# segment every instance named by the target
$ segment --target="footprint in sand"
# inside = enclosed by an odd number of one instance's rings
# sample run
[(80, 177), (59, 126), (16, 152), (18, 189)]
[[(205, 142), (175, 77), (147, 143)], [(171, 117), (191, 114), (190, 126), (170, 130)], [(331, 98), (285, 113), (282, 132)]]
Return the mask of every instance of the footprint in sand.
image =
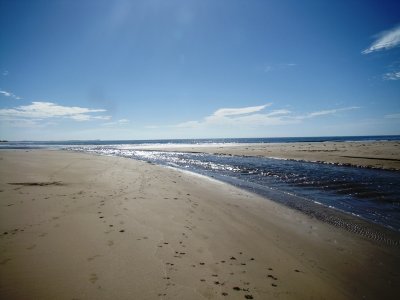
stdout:
[(4, 265), (8, 262), (12, 260), (11, 258), (5, 258), (7, 259), (2, 259), (4, 260), (0, 261), (0, 265)]
[(94, 256), (87, 258), (88, 263), (89, 262), (92, 261), (98, 257), (102, 256), (100, 255), (94, 255)]
[(89, 281), (93, 284), (97, 282), (96, 281), (98, 280), (98, 278), (97, 274), (93, 273), (90, 275)]
[(26, 248), (27, 250), (31, 250), (35, 248), (36, 246), (36, 244), (34, 244)]
[(114, 242), (111, 240), (110, 239), (107, 243), (107, 245), (111, 247), (112, 246), (114, 245)]

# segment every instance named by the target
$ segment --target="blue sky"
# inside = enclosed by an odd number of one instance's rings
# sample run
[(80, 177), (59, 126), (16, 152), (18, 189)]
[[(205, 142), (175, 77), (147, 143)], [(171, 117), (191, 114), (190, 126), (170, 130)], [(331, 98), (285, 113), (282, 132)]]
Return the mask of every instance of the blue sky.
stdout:
[(198, 138), (221, 137), (259, 137), (400, 134), (400, 1), (257, 1), (253, 0), (117, 1), (99, 0), (87, 1), (26, 1), (0, 0), (0, 139), (17, 140)]

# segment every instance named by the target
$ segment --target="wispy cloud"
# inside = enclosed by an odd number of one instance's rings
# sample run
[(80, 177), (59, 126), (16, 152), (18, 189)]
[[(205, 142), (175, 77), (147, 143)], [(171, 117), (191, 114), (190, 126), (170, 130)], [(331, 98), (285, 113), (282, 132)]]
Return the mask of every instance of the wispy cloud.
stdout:
[(127, 119), (120, 119), (113, 122), (110, 122), (104, 123), (101, 125), (108, 127), (113, 127), (122, 126), (127, 124), (131, 121)]
[(361, 108), (360, 107), (354, 106), (352, 107), (348, 107), (336, 109), (324, 110), (312, 112), (302, 116), (298, 116), (297, 118), (303, 119), (310, 118), (327, 115), (331, 115), (335, 114), (339, 112), (352, 110), (357, 109)]
[(396, 71), (398, 72), (389, 72), (384, 74), (383, 77), (384, 80), (400, 80), (400, 71)]
[(0, 90), (0, 94), (6, 97), (8, 97), (18, 100), (22, 98), (18, 96), (17, 96), (14, 94), (10, 92), (4, 90)]
[(388, 114), (384, 116), (384, 118), (389, 119), (400, 119), (400, 113), (396, 113), (394, 114)]
[(235, 108), (222, 108), (215, 111), (212, 115), (204, 117), (202, 120), (196, 121), (189, 121), (170, 126), (172, 127), (179, 128), (196, 128), (212, 126), (248, 126), (253, 127), (258, 126), (281, 125), (293, 124), (302, 122), (303, 120), (321, 116), (334, 115), (340, 112), (357, 109), (360, 107), (349, 107), (326, 110), (312, 112), (305, 114), (298, 114), (286, 109), (278, 109), (265, 112), (261, 112), (267, 107), (271, 106), (271, 104), (265, 104), (265, 105), (249, 107)]
[(362, 54), (367, 54), (378, 51), (391, 49), (399, 46), (400, 44), (400, 25), (399, 25), (389, 30), (385, 31), (384, 31), (376, 35), (376, 39), (372, 44), (371, 46), (362, 51)]
[(70, 118), (77, 121), (81, 121), (98, 120), (110, 120), (111, 118), (111, 116), (94, 116), (86, 114), (77, 114), (75, 115), (71, 115)]
[(6, 76), (10, 73), (6, 70), (3, 70), (2, 72), (2, 76)]
[(240, 115), (252, 113), (257, 112), (262, 110), (266, 107), (271, 105), (271, 103), (268, 103), (268, 104), (257, 106), (250, 107), (236, 108), (221, 108), (214, 112), (212, 116), (218, 117), (222, 117), (236, 115)]
[(93, 113), (101, 113), (107, 111), (103, 109), (93, 109), (71, 106), (64, 106), (49, 102), (33, 102), (29, 105), (25, 105), (7, 109), (0, 109), (0, 120), (12, 122), (14, 123), (19, 122), (22, 124), (29, 122), (37, 123), (45, 119), (56, 118), (65, 118), (77, 121), (84, 121), (100, 119), (101, 120), (108, 120), (112, 117), (101, 115), (93, 115)]

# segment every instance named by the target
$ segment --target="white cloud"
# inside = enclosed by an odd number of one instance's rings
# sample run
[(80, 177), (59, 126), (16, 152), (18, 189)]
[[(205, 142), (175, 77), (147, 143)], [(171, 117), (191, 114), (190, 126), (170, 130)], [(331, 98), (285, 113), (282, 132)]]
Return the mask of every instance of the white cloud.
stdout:
[(270, 103), (268, 104), (267, 104), (259, 106), (248, 107), (240, 108), (221, 108), (214, 112), (213, 116), (220, 117), (235, 115), (240, 115), (252, 113), (257, 112), (264, 109), (266, 107), (271, 105), (271, 103)]
[[(233, 125), (244, 120), (249, 120), (258, 115), (254, 114), (262, 110), (271, 105), (271, 103), (258, 106), (235, 108), (222, 108), (215, 111), (212, 115), (205, 117), (203, 121), (191, 121), (182, 123), (177, 125), (177, 127), (196, 127), (208, 124), (223, 125)], [(248, 123), (254, 123), (253, 121)]]
[(0, 120), (4, 121), (21, 122), (21, 124), (28, 122), (39, 122), (44, 119), (55, 118), (66, 118), (71, 119), (77, 121), (86, 121), (96, 119), (106, 120), (110, 119), (110, 116), (92, 115), (94, 113), (105, 112), (105, 109), (92, 109), (80, 107), (68, 106), (64, 106), (58, 105), (54, 103), (48, 102), (33, 102), (29, 105), (18, 106), (13, 108), (7, 109), (0, 109)]
[(0, 94), (1, 94), (7, 97), (10, 97), (12, 94), (6, 91), (0, 90)]
[(131, 121), (127, 119), (120, 119), (119, 120), (112, 122), (104, 123), (101, 125), (105, 126), (110, 127), (118, 126), (122, 126), (127, 124)]
[(255, 125), (272, 121), (274, 119), (269, 114), (265, 114), (257, 113), (263, 110), (267, 107), (273, 105), (270, 103), (259, 106), (248, 107), (238, 108), (223, 108), (216, 111), (210, 116), (207, 116), (202, 123), (206, 124), (225, 125), (238, 125), (242, 124)]
[(0, 90), (0, 94), (6, 97), (8, 97), (19, 100), (20, 99), (22, 98), (18, 96), (17, 96), (14, 94), (10, 92), (4, 90)]
[(93, 116), (86, 114), (75, 114), (77, 115), (72, 115), (70, 118), (77, 121), (85, 121), (97, 119), (98, 120), (110, 120), (111, 118), (111, 116)]
[(280, 110), (275, 110), (267, 114), (269, 116), (285, 115), (287, 115), (291, 113), (292, 112), (286, 109), (278, 109)]
[(91, 119), (105, 120), (109, 120), (113, 117), (109, 116), (92, 116)]
[(299, 123), (303, 120), (320, 116), (333, 115), (339, 112), (351, 110), (359, 108), (360, 107), (350, 107), (312, 112), (304, 115), (297, 115), (286, 109), (281, 109), (273, 110), (269, 112), (261, 113), (262, 109), (263, 110), (272, 104), (266, 104), (260, 106), (237, 108), (225, 108), (219, 109), (209, 116), (204, 117), (202, 120), (196, 121), (192, 120), (174, 125), (170, 127), (181, 128), (196, 128), (214, 126), (235, 126), (239, 127), (248, 126), (253, 127), (275, 125), (283, 125)]
[(10, 73), (6, 70), (5, 70), (2, 72), (2, 76), (6, 76)]
[(396, 71), (398, 72), (389, 72), (383, 75), (383, 79), (386, 80), (400, 80), (400, 71)]
[(319, 116), (330, 115), (335, 114), (338, 112), (351, 110), (358, 109), (360, 108), (355, 106), (354, 107), (350, 107), (335, 109), (318, 111), (309, 113), (303, 116), (296, 117), (299, 118), (303, 118), (303, 119), (307, 118), (311, 118)]
[(377, 35), (377, 39), (373, 42), (371, 46), (366, 49), (362, 51), (362, 54), (368, 54), (377, 51), (386, 50), (394, 48), (400, 45), (400, 25), (389, 30), (382, 32)]

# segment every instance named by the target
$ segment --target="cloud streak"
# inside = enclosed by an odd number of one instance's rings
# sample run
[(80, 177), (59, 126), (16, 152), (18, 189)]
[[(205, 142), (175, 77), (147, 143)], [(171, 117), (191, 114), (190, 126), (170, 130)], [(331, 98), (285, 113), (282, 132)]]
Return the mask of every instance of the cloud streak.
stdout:
[(17, 96), (14, 94), (10, 92), (4, 90), (0, 90), (0, 94), (6, 97), (8, 97), (18, 100), (22, 98), (18, 96)]
[(21, 124), (32, 122), (37, 122), (45, 119), (58, 118), (70, 119), (75, 121), (102, 120), (108, 120), (112, 117), (103, 115), (92, 115), (95, 113), (102, 113), (107, 110), (101, 109), (93, 109), (71, 106), (64, 106), (49, 102), (33, 102), (30, 104), (7, 109), (0, 109), (0, 120), (12, 122), (16, 123), (20, 120)]
[(400, 71), (396, 71), (398, 72), (389, 72), (383, 75), (383, 79), (386, 80), (400, 80)]
[(313, 112), (306, 114), (307, 115), (297, 117), (297, 118), (304, 119), (316, 117), (320, 116), (331, 115), (335, 114), (339, 112), (352, 110), (357, 109), (361, 108), (360, 107), (354, 106), (352, 107), (341, 108), (337, 109), (325, 110)]
[(201, 128), (215, 126), (249, 127), (270, 126), (294, 124), (299, 123), (306, 119), (314, 118), (323, 116), (334, 115), (341, 112), (358, 109), (356, 106), (311, 112), (309, 113), (300, 115), (286, 109), (280, 109), (263, 112), (264, 109), (272, 104), (264, 104), (266, 105), (237, 108), (222, 108), (217, 110), (212, 114), (203, 118), (202, 120), (196, 121), (189, 121), (169, 126), (176, 128)]
[(218, 117), (232, 116), (237, 115), (242, 115), (257, 112), (262, 110), (266, 107), (271, 105), (271, 103), (267, 104), (259, 106), (248, 107), (238, 108), (223, 108), (219, 109), (213, 113), (213, 116)]
[(127, 125), (130, 121), (131, 120), (125, 119), (120, 119), (113, 122), (110, 122), (104, 123), (101, 125), (108, 127), (115, 127)]
[(399, 25), (389, 30), (385, 31), (384, 31), (376, 35), (377, 39), (371, 44), (371, 46), (362, 51), (362, 54), (367, 54), (378, 51), (384, 50), (388, 50), (399, 46), (400, 44), (400, 25)]

